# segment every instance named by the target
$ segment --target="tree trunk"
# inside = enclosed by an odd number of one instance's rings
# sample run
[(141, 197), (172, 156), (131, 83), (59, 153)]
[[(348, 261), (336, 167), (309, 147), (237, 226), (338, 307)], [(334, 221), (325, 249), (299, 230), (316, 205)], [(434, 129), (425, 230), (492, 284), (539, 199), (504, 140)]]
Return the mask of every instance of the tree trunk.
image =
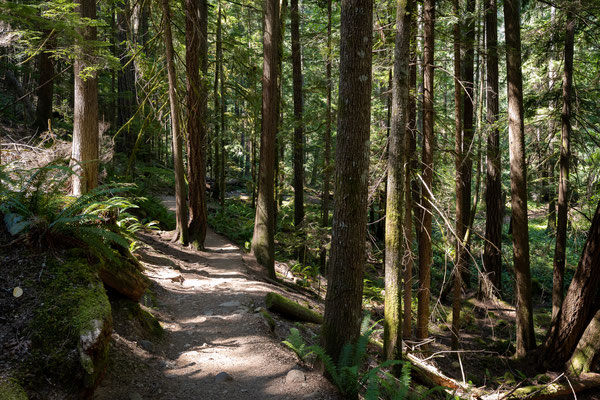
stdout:
[(221, 211), (223, 214), (225, 207), (226, 181), (226, 163), (227, 153), (225, 147), (226, 139), (225, 141), (226, 131), (225, 115), (227, 108), (224, 71), (223, 62), (222, 39), (222, 10), (219, 1), (218, 24), (218, 43), (220, 44), (217, 55), (219, 59), (218, 63), (220, 82), (220, 123), (221, 127), (220, 146), (220, 157), (219, 162), (220, 178), (219, 187), (220, 193), (219, 195)]
[(528, 227), (527, 208), (527, 176), (525, 152), (524, 129), (520, 24), (520, 0), (505, 0), (504, 9), (505, 20), (508, 105), (509, 137), (511, 189), (513, 258), (514, 262), (515, 276), (516, 322), (516, 357), (522, 357), (536, 346), (533, 325)]
[(222, 70), (220, 63), (222, 62), (221, 21), (221, 13), (220, 2), (217, 16), (216, 43), (216, 51), (215, 74), (213, 91), (214, 103), (214, 136), (213, 140), (214, 146), (214, 158), (213, 162), (214, 178), (214, 186), (212, 194), (213, 199), (220, 200), (221, 190), (221, 176), (225, 172), (221, 170), (221, 154), (224, 150), (220, 145), (222, 133), (221, 130), (221, 121), (220, 114), (222, 106), (222, 100), (219, 89), (220, 74)]
[(178, 240), (184, 245), (188, 245), (188, 215), (184, 174), (182, 143), (183, 142), (180, 127), (179, 115), (177, 97), (177, 81), (175, 73), (174, 56), (171, 28), (171, 12), (169, 4), (169, 0), (163, 0), (162, 2), (164, 17), (163, 21), (164, 25), (164, 36), (166, 51), (169, 92), (173, 154), (175, 178), (176, 213), (177, 231), (173, 239)]
[(547, 368), (561, 368), (571, 356), (584, 331), (600, 307), (600, 264), (600, 201), (592, 221), (577, 269), (574, 275), (558, 314), (552, 321), (542, 352), (541, 361)]
[(373, 0), (347, 0), (341, 4), (339, 100), (338, 105), (338, 130), (336, 152), (336, 169), (331, 257), (322, 336), (325, 350), (337, 362), (342, 346), (358, 338), (361, 316), (364, 269), (366, 256), (365, 252), (369, 158), (370, 114), (371, 106), (372, 32)]
[[(331, 76), (332, 64), (332, 49), (331, 40), (332, 18), (332, 0), (327, 0), (327, 53), (326, 74), (327, 96), (325, 137), (324, 138), (323, 171), (323, 184), (321, 204), (322, 206), (322, 217), (321, 226), (325, 228), (329, 227), (329, 205), (330, 185), (331, 163), (330, 157), (331, 151), (331, 143), (332, 107), (331, 101), (332, 99), (332, 80)], [(321, 271), (323, 274), (326, 270), (327, 260), (327, 251), (324, 245), (321, 250)]]
[(45, 131), (51, 129), (53, 95), (54, 91), (54, 79), (55, 77), (54, 62), (51, 57), (55, 41), (54, 34), (50, 32), (44, 32), (47, 37), (44, 49), (40, 52), (38, 68), (39, 72), (39, 78), (37, 92), (36, 120), (34, 126), (40, 131)]
[(423, 181), (421, 187), (421, 223), (419, 227), (419, 290), (418, 295), (417, 338), (423, 339), (428, 337), (428, 325), (430, 314), (429, 310), (430, 296), (430, 284), (432, 257), (431, 238), (432, 214), (431, 194), (433, 181), (433, 161), (434, 127), (433, 89), (434, 79), (434, 35), (435, 13), (435, 0), (424, 0), (424, 63), (425, 67), (423, 97), (423, 136), (422, 159), (422, 173)]
[(598, 310), (583, 333), (572, 355), (567, 363), (566, 368), (572, 375), (577, 376), (581, 374), (590, 372), (600, 351), (600, 310)]
[(486, 190), (485, 194), (486, 202), (486, 223), (484, 257), (484, 269), (497, 292), (501, 293), (502, 252), (501, 254), (502, 213), (501, 162), (500, 147), (500, 136), (497, 124), (499, 112), (498, 87), (498, 59), (497, 36), (497, 0), (486, 0), (487, 9), (485, 14), (487, 62), (487, 122), (488, 126), (487, 153)]
[(560, 169), (558, 195), (558, 205), (555, 249), (553, 271), (552, 313), (553, 317), (557, 315), (562, 302), (563, 294), (566, 248), (567, 221), (568, 215), (568, 190), (570, 150), (571, 123), (570, 123), (574, 44), (575, 18), (573, 14), (569, 13), (566, 27), (564, 57), (563, 92), (562, 91), (563, 102), (561, 120)]
[[(555, 167), (554, 158), (554, 150), (555, 122), (553, 114), (555, 107), (555, 100), (551, 98), (549, 105), (548, 141), (549, 141), (547, 168), (548, 182), (547, 180), (548, 210), (548, 218), (547, 229), (551, 232), (555, 231), (556, 227), (556, 199), (554, 187), (555, 181), (555, 175), (554, 171)], [(556, 68), (553, 57), (551, 55), (548, 66), (549, 92), (553, 91), (557, 76), (556, 72)], [(551, 9), (551, 26), (555, 26), (556, 8), (552, 6)], [(555, 49), (553, 42), (550, 54), (552, 55)]]
[(191, 244), (198, 250), (203, 249), (206, 236), (207, 226), (206, 187), (205, 178), (206, 174), (205, 153), (207, 126), (207, 105), (208, 89), (205, 78), (208, 67), (208, 47), (207, 36), (208, 12), (206, 0), (186, 0), (186, 58), (187, 92), (188, 162), (189, 206), (191, 217), (189, 225), (189, 235)]
[(415, 134), (416, 136), (416, 63), (417, 19), (415, 14), (416, 8), (413, 4), (413, 11), (411, 14), (411, 44), (409, 70), (409, 94), (407, 106), (408, 108), (407, 115), (408, 119), (407, 124), (407, 130), (405, 134), (405, 186), (404, 190), (405, 198), (404, 225), (405, 244), (406, 244), (405, 252), (406, 262), (403, 274), (403, 304), (402, 333), (404, 338), (410, 338), (412, 334), (412, 295), (413, 273), (414, 255), (412, 251), (413, 235), (413, 204), (417, 204), (414, 200), (415, 192), (419, 189), (414, 187), (416, 182), (413, 180), (412, 171), (416, 169), (416, 157), (414, 148), (416, 145)]
[[(119, 51), (118, 55), (121, 67), (118, 71), (117, 82), (118, 86), (117, 129), (121, 129), (129, 120), (135, 111), (135, 78), (134, 61), (130, 60), (129, 47), (131, 38), (130, 29), (131, 11), (127, 0), (119, 4), (117, 20), (117, 40)], [(134, 149), (135, 136), (128, 126), (117, 140), (117, 152), (130, 153)]]
[(258, 196), (256, 204), (256, 210), (254, 230), (252, 244), (252, 250), (258, 262), (267, 268), (271, 278), (275, 278), (274, 259), (274, 231), (275, 227), (274, 198), (274, 172), (275, 146), (277, 130), (277, 108), (278, 96), (277, 92), (278, 68), (277, 61), (279, 33), (279, 14), (278, 10), (279, 4), (277, 0), (264, 0), (263, 47), (262, 107), (262, 127), (259, 170)]
[(396, 31), (394, 57), (394, 71), (392, 85), (392, 106), (388, 144), (386, 213), (385, 222), (385, 296), (384, 329), (384, 358), (390, 360), (400, 360), (402, 355), (402, 267), (405, 263), (404, 250), (405, 245), (404, 228), (403, 223), (405, 179), (404, 174), (405, 137), (406, 133), (409, 89), (409, 67), (411, 28), (411, 17), (414, 7), (413, 0), (408, 0), (404, 4), (398, 3), (396, 14)]
[[(83, 40), (78, 49), (79, 53), (74, 63), (74, 109), (73, 136), (71, 162), (74, 172), (72, 184), (72, 192), (75, 197), (95, 188), (98, 183), (99, 132), (98, 127), (98, 87), (97, 72), (91, 72), (92, 76), (81, 76), (87, 73), (86, 68), (93, 67), (96, 60), (94, 46), (92, 42), (96, 40), (96, 34), (97, 30), (95, 26), (84, 26), (80, 32)], [(96, 0), (79, 0), (77, 4), (81, 17), (96, 20)]]
[(292, 57), (293, 87), (294, 123), (293, 157), (294, 177), (293, 183), (294, 191), (294, 226), (299, 229), (304, 219), (304, 166), (303, 160), (304, 156), (303, 141), (304, 132), (303, 119), (303, 97), (302, 90), (303, 86), (302, 67), (302, 61), (299, 24), (300, 18), (298, 0), (291, 0), (291, 6), (290, 10), (291, 24)]
[[(459, 0), (453, 0), (453, 12), (456, 19), (453, 29), (454, 77), (455, 81), (454, 88), (454, 100), (455, 106), (454, 110), (455, 126), (455, 154), (456, 190), (456, 202), (455, 206), (456, 214), (455, 220), (456, 238), (456, 246), (455, 265), (453, 273), (453, 295), (452, 318), (452, 349), (457, 351), (459, 342), (460, 318), (463, 279), (463, 271), (465, 267), (466, 256), (463, 239), (465, 235), (464, 212), (464, 197), (466, 196), (465, 187), (466, 183), (465, 176), (463, 144), (462, 119), (461, 117), (462, 111), (461, 105), (463, 96), (462, 95), (463, 90), (461, 80), (461, 17)], [(465, 102), (469, 102), (470, 98), (465, 98)]]
[[(471, 207), (471, 189), (473, 162), (473, 156), (475, 147), (474, 141), (474, 49), (476, 32), (475, 31), (475, 0), (467, 0), (465, 14), (466, 23), (464, 60), (462, 67), (464, 72), (463, 81), (464, 88), (463, 93), (463, 110), (462, 164), (461, 178), (463, 181), (463, 187), (464, 195), (462, 198), (462, 210), (461, 215), (464, 232), (466, 235), (471, 219), (470, 213)], [(469, 246), (467, 237), (464, 234), (460, 237), (463, 242), (463, 249), (464, 255), (461, 268), (462, 279), (462, 283), (466, 288), (470, 287), (470, 275), (468, 267), (468, 260), (466, 256)]]

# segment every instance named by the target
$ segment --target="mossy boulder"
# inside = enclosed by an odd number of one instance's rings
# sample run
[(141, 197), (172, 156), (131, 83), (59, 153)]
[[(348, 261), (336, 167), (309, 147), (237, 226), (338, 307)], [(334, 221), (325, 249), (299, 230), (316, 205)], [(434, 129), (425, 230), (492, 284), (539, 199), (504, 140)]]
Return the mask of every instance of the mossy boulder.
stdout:
[(104, 373), (108, 362), (109, 341), (112, 330), (112, 318), (110, 304), (103, 285), (93, 268), (89, 266), (85, 259), (68, 259), (64, 262), (53, 261), (50, 265), (40, 303), (30, 327), (34, 344), (34, 356), (35, 364), (43, 375), (51, 374), (62, 381), (84, 388), (83, 392), (90, 393), (96, 387)]
[(14, 379), (0, 379), (0, 399), (5, 400), (28, 400), (28, 397), (25, 391), (18, 382)]

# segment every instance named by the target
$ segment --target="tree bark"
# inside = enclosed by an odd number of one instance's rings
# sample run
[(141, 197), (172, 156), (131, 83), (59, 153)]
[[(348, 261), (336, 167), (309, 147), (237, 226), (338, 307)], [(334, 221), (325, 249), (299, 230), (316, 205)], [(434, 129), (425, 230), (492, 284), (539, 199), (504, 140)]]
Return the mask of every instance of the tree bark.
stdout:
[(404, 2), (398, 2), (396, 13), (396, 31), (394, 57), (394, 71), (392, 83), (392, 94), (390, 128), (388, 142), (386, 215), (385, 220), (385, 299), (384, 322), (384, 358), (390, 360), (398, 360), (402, 358), (402, 267), (405, 263), (404, 250), (405, 245), (404, 228), (404, 186), (405, 182), (404, 173), (405, 137), (406, 133), (409, 89), (409, 67), (411, 28), (411, 16), (415, 5), (411, 0)]
[(186, 58), (187, 94), (188, 163), (189, 203), (191, 218), (189, 225), (189, 235), (191, 244), (198, 250), (203, 249), (207, 228), (206, 185), (205, 179), (206, 171), (205, 153), (207, 128), (207, 108), (208, 88), (205, 79), (208, 67), (208, 45), (207, 38), (208, 12), (206, 0), (186, 0)]
[(304, 134), (303, 117), (303, 93), (302, 60), (300, 38), (300, 28), (299, 30), (300, 18), (298, 0), (291, 0), (290, 16), (291, 20), (292, 60), (293, 84), (294, 125), (293, 156), (294, 178), (293, 182), (294, 192), (294, 226), (299, 230), (304, 218), (304, 160), (303, 138)]
[(220, 172), (220, 177), (219, 188), (220, 192), (219, 196), (221, 212), (224, 213), (225, 205), (226, 183), (226, 155), (225, 142), (226, 130), (225, 115), (227, 108), (223, 57), (222, 42), (222, 10), (220, 0), (219, 3), (217, 29), (217, 40), (218, 46), (217, 53), (218, 61), (217, 65), (219, 69), (220, 91), (220, 107), (219, 114), (221, 130), (220, 143), (220, 157), (218, 161), (220, 164), (219, 168)]
[(520, 24), (520, 0), (505, 0), (504, 9), (505, 20), (508, 105), (509, 137), (511, 189), (513, 255), (515, 274), (516, 322), (516, 357), (522, 357), (536, 346), (534, 337), (531, 286), (529, 244), (527, 209), (527, 174), (525, 153), (523, 103)]
[[(332, 64), (332, 47), (331, 43), (332, 17), (332, 0), (327, 0), (327, 52), (326, 75), (327, 92), (326, 121), (324, 143), (323, 166), (323, 181), (322, 198), (321, 202), (322, 206), (322, 217), (321, 226), (325, 228), (329, 227), (329, 204), (330, 186), (331, 164), (330, 156), (331, 152), (331, 136), (332, 114), (332, 80), (331, 76)], [(321, 250), (321, 271), (326, 272), (327, 249), (323, 246)]]
[(419, 339), (428, 338), (428, 325), (430, 314), (429, 310), (430, 296), (430, 284), (432, 257), (431, 238), (432, 214), (432, 208), (430, 192), (432, 191), (433, 175), (434, 116), (433, 100), (434, 76), (434, 35), (435, 13), (435, 0), (424, 0), (424, 63), (425, 67), (423, 97), (423, 136), (422, 159), (422, 173), (423, 181), (421, 187), (421, 223), (419, 227), (419, 282), (417, 328), (416, 334)]
[(371, 96), (371, 77), (373, 0), (347, 0), (341, 4), (339, 101), (338, 106), (338, 129), (336, 155), (336, 169), (332, 242), (331, 247), (331, 258), (322, 335), (325, 350), (334, 360), (338, 360), (342, 346), (358, 338), (361, 316), (366, 234)]
[(568, 208), (568, 191), (571, 125), (570, 121), (574, 47), (575, 19), (573, 14), (569, 13), (566, 25), (564, 60), (563, 88), (562, 95), (563, 101), (561, 119), (560, 168), (558, 194), (558, 207), (557, 218), (556, 237), (553, 272), (552, 313), (553, 317), (557, 315), (561, 305), (563, 296), (564, 276), (566, 256), (566, 243)]
[(583, 251), (577, 268), (558, 314), (552, 321), (543, 349), (541, 359), (544, 365), (551, 368), (560, 368), (571, 356), (584, 331), (600, 307), (600, 268), (596, 268), (600, 263), (600, 202), (596, 209)]
[(177, 227), (177, 231), (173, 239), (178, 240), (184, 245), (188, 245), (188, 215), (184, 174), (182, 143), (182, 134), (180, 128), (179, 114), (177, 98), (177, 81), (175, 72), (174, 57), (174, 53), (171, 29), (171, 12), (169, 4), (169, 0), (162, 0), (164, 20), (164, 36), (166, 51), (167, 66), (169, 89), (169, 96), (171, 120), (171, 127), (173, 150), (173, 158), (175, 174), (176, 217)]
[[(463, 271), (465, 267), (465, 250), (464, 245), (465, 227), (464, 208), (466, 192), (465, 189), (466, 182), (464, 174), (465, 172), (465, 155), (463, 151), (462, 112), (462, 104), (461, 59), (461, 21), (460, 4), (459, 0), (453, 0), (452, 4), (455, 21), (453, 29), (454, 77), (454, 100), (455, 106), (454, 110), (455, 126), (455, 161), (456, 183), (456, 202), (455, 206), (456, 214), (455, 220), (456, 246), (455, 265), (453, 273), (453, 294), (452, 317), (452, 349), (457, 351), (459, 342), (460, 318), (463, 279)], [(465, 97), (465, 103), (471, 100)]]
[[(134, 40), (130, 34), (131, 9), (128, 1), (118, 2), (117, 29), (117, 40), (119, 52), (118, 56), (120, 61), (121, 68), (118, 70), (117, 83), (118, 88), (117, 109), (117, 129), (121, 129), (128, 122), (135, 111), (136, 106), (134, 61), (130, 59), (129, 50), (130, 40)], [(129, 128), (126, 128), (117, 140), (117, 152), (129, 153), (134, 150), (135, 136)]]
[[(74, 63), (74, 108), (73, 137), (71, 159), (71, 164), (75, 173), (72, 182), (72, 192), (75, 197), (95, 188), (98, 183), (99, 132), (98, 127), (98, 88), (97, 71), (92, 71), (90, 76), (84, 76), (90, 73), (87, 69), (94, 66), (95, 60), (95, 50), (92, 42), (96, 40), (96, 34), (97, 30), (95, 26), (84, 26), (80, 31), (83, 41), (78, 47), (78, 55)], [(79, 0), (77, 4), (81, 17), (96, 20), (96, 0)]]
[(37, 92), (36, 120), (34, 126), (40, 131), (45, 131), (51, 129), (52, 110), (54, 87), (54, 80), (55, 76), (54, 62), (51, 57), (55, 44), (54, 34), (48, 31), (43, 33), (48, 36), (43, 50), (40, 52), (38, 68), (39, 72), (39, 78)]
[(464, 58), (462, 66), (464, 72), (463, 81), (464, 88), (463, 93), (463, 104), (462, 149), (461, 177), (463, 184), (462, 210), (461, 215), (464, 233), (461, 237), (463, 244), (463, 257), (461, 269), (462, 279), (462, 283), (466, 288), (470, 287), (470, 273), (468, 267), (468, 259), (465, 257), (469, 247), (468, 239), (465, 235), (470, 225), (471, 215), (470, 216), (472, 198), (471, 193), (472, 174), (473, 164), (473, 156), (475, 147), (474, 139), (474, 49), (476, 33), (475, 30), (475, 0), (467, 0), (466, 3), (465, 17), (466, 21), (465, 27)]
[(484, 257), (484, 269), (497, 292), (501, 292), (502, 255), (501, 251), (502, 219), (501, 156), (500, 151), (500, 138), (499, 129), (497, 125), (499, 112), (498, 87), (498, 58), (497, 35), (497, 0), (486, 0), (487, 9), (485, 14), (487, 62), (487, 122), (488, 126), (487, 151), (486, 190), (485, 194), (486, 202), (486, 223)]
[(581, 337), (572, 355), (567, 363), (566, 368), (572, 375), (577, 376), (581, 374), (590, 372), (600, 351), (600, 310), (598, 310), (586, 328)]
[(278, 68), (277, 60), (279, 36), (278, 32), (279, 26), (279, 4), (277, 0), (264, 0), (263, 47), (262, 106), (262, 127), (260, 153), (258, 195), (256, 206), (255, 223), (252, 244), (252, 250), (258, 262), (267, 268), (270, 277), (275, 279), (274, 258), (274, 231), (275, 227), (274, 172), (275, 146), (277, 130), (277, 104), (278, 100), (277, 87)]
[(406, 246), (405, 251), (406, 262), (403, 274), (403, 304), (402, 333), (404, 338), (410, 338), (412, 334), (412, 294), (413, 274), (414, 254), (412, 250), (413, 238), (413, 204), (417, 204), (418, 196), (418, 186), (412, 175), (412, 171), (416, 171), (416, 102), (416, 68), (417, 54), (416, 50), (417, 36), (417, 27), (416, 8), (413, 4), (413, 11), (411, 14), (411, 44), (409, 70), (409, 92), (407, 118), (407, 130), (405, 134), (405, 186), (404, 190), (405, 196), (404, 227), (405, 242)]

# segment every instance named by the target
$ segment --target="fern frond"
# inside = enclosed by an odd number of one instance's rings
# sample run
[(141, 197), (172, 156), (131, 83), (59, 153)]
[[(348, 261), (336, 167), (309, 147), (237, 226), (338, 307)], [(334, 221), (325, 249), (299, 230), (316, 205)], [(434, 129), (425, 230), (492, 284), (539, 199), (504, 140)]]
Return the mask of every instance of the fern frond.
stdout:
[(324, 363), (325, 369), (331, 378), (335, 385), (339, 388), (341, 384), (339, 375), (335, 365), (332, 358), (328, 355), (322, 347), (317, 345), (314, 345), (307, 348), (312, 352)]

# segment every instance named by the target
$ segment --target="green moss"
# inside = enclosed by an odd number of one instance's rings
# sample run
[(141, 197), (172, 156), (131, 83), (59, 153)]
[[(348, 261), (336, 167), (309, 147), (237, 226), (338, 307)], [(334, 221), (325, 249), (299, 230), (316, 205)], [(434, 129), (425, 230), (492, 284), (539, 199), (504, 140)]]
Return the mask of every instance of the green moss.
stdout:
[(512, 384), (516, 383), (516, 381), (515, 376), (510, 372), (508, 371), (504, 373), (503, 380), (506, 384)]
[(138, 321), (145, 332), (152, 336), (161, 338), (164, 334), (164, 330), (158, 321), (151, 312), (145, 310), (141, 307), (139, 303), (127, 299), (123, 299), (123, 300), (120, 304), (127, 309), (128, 317), (130, 319), (134, 319)]
[(273, 318), (269, 312), (265, 310), (261, 310), (260, 313), (263, 318), (267, 324), (270, 330), (273, 331), (275, 328), (275, 322)]
[(25, 391), (18, 382), (14, 379), (0, 379), (0, 399), (5, 400), (28, 400), (28, 397)]
[[(50, 374), (68, 382), (81, 380), (86, 387), (92, 387), (108, 362), (108, 337), (97, 339), (102, 335), (106, 336), (112, 329), (111, 307), (103, 286), (86, 261), (81, 259), (69, 259), (62, 263), (55, 261), (50, 264), (48, 277), (41, 298), (40, 306), (36, 311), (30, 327), (35, 349), (34, 354), (35, 364), (43, 375)], [(105, 343), (98, 348), (93, 348), (93, 343)]]

